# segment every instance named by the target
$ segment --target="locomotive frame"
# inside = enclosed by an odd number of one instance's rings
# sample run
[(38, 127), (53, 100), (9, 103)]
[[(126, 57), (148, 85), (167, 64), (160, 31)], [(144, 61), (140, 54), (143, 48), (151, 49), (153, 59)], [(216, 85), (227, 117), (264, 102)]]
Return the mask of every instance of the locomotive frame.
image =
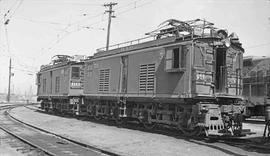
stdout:
[[(54, 111), (63, 112), (63, 104), (66, 109), (67, 113), (82, 115), (92, 116), (99, 120), (103, 118), (112, 119), (120, 124), (126, 121), (137, 121), (143, 124), (145, 128), (151, 129), (157, 124), (178, 129), (187, 135), (225, 136), (223, 135), (237, 136), (244, 135), (242, 127), (241, 116), (243, 112), (243, 108), (241, 105), (242, 95), (242, 66), (244, 49), (242, 48), (237, 36), (234, 33), (229, 36), (225, 30), (218, 30), (210, 22), (199, 19), (185, 22), (172, 19), (164, 22), (160, 29), (147, 33), (150, 37), (111, 46), (109, 50), (98, 49), (96, 54), (80, 62), (73, 62), (69, 60), (63, 60), (58, 63), (51, 65), (48, 71), (57, 69), (60, 64), (70, 67), (73, 65), (80, 65), (83, 72), (79, 81), (83, 85), (73, 96), (70, 89), (68, 94), (64, 96), (66, 100), (60, 100), (59, 96), (55, 96), (52, 94), (41, 95), (38, 91), (38, 100), (42, 100), (41, 104), (43, 109)], [(43, 67), (38, 74), (43, 74), (45, 69)], [(39, 90), (43, 87), (39, 86)]]

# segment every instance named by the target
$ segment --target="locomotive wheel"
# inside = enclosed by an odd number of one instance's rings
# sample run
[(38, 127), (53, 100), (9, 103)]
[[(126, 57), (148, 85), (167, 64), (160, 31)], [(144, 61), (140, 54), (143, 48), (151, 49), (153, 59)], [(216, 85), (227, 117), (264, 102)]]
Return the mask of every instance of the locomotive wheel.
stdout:
[(199, 126), (196, 127), (188, 129), (190, 128), (182, 128), (181, 130), (185, 136), (191, 137), (194, 136), (199, 136), (202, 132), (202, 128)]
[(242, 125), (239, 123), (234, 123), (233, 121), (233, 124), (231, 128), (234, 135), (236, 136), (240, 136), (241, 134), (242, 129)]
[(45, 112), (49, 112), (49, 110), (46, 106), (45, 111)]
[(234, 116), (232, 119), (231, 117), (227, 124), (227, 130), (231, 129), (232, 134), (235, 136), (239, 136), (241, 135), (242, 127), (242, 117), (239, 115)]
[(157, 124), (153, 122), (149, 122), (149, 115), (152, 115), (147, 112), (149, 111), (144, 111), (143, 114), (143, 119), (140, 120), (140, 122), (143, 126), (145, 129), (149, 130), (153, 129), (156, 125)]
[(116, 118), (115, 121), (117, 125), (122, 125), (124, 123), (124, 119), (122, 118)]
[(94, 119), (98, 121), (99, 121), (103, 118), (99, 115), (94, 115)]
[(195, 136), (200, 136), (198, 135), (202, 134), (203, 130), (203, 128), (199, 126), (190, 126), (189, 128), (181, 126), (182, 125), (178, 124), (177, 129), (183, 133), (185, 137), (186, 136), (190, 137)]
[(152, 129), (156, 126), (156, 123), (154, 123), (142, 122), (143, 125), (145, 129), (151, 130)]

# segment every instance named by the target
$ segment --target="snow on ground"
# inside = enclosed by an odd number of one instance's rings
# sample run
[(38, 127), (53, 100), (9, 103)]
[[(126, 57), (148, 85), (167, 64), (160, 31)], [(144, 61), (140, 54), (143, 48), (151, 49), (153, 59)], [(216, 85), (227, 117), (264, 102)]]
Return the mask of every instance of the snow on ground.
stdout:
[(157, 134), (150, 133), (134, 130), (101, 124), (89, 122), (90, 121), (81, 121), (76, 119), (70, 118), (64, 118), (60, 117), (36, 112), (23, 107), (19, 107), (14, 109), (10, 112), (13, 116), (25, 122), (42, 128), (60, 135), (66, 136), (76, 140), (96, 147), (115, 152), (122, 155), (141, 156), (155, 156), (159, 155), (164, 156), (174, 156), (179, 155), (183, 156), (187, 155), (190, 156), (194, 155), (206, 156), (217, 155), (221, 156), (224, 155), (228, 155), (228, 153), (219, 151), (220, 150), (207, 146), (203, 146), (194, 142), (182, 139), (177, 139), (173, 137)]

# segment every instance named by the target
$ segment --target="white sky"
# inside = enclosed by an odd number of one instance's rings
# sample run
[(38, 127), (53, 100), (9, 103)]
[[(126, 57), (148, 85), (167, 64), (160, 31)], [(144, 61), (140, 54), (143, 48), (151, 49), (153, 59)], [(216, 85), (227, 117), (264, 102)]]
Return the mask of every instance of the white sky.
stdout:
[[(105, 9), (103, 4), (111, 1), (107, 0), (24, 0), (20, 6), (19, 4), (21, 0), (0, 0), (0, 92), (6, 92), (8, 81), (8, 67), (9, 55), (13, 60), (13, 72), (15, 75), (12, 79), (12, 89), (14, 88), (15, 93), (22, 93), (29, 92), (31, 86), (34, 93), (36, 92), (35, 81), (35, 73), (39, 68), (40, 65), (49, 63), (52, 56), (59, 54), (76, 55), (74, 54), (92, 55), (97, 48), (104, 47), (106, 42), (107, 14), (103, 14)], [(228, 29), (229, 33), (233, 32), (237, 33), (246, 51), (244, 55), (270, 56), (270, 0), (114, 0), (119, 3), (114, 7), (116, 18), (112, 19), (111, 36), (111, 44), (113, 44), (144, 37), (144, 33), (149, 32), (157, 28), (159, 24), (168, 19), (189, 20), (199, 18), (203, 18), (214, 23), (216, 27)], [(10, 21), (7, 27), (7, 36), (5, 31), (4, 20), (4, 15), (10, 9), (9, 17)], [(8, 36), (10, 51), (8, 51), (7, 40)], [(87, 26), (92, 28), (90, 29), (82, 28)]]

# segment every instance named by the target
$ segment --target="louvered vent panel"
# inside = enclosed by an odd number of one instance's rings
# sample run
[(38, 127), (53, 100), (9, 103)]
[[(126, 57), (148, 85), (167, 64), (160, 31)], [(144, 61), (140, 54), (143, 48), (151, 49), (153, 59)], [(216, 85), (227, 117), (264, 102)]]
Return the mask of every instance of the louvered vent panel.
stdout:
[(154, 91), (155, 81), (155, 64), (144, 64), (146, 65), (141, 65), (140, 68), (139, 85), (139, 90), (142, 91)]
[(146, 90), (147, 76), (147, 65), (141, 65), (140, 68), (139, 84), (139, 90), (141, 91), (145, 91)]
[(99, 91), (102, 92), (108, 92), (109, 90), (109, 84), (110, 70), (108, 69), (102, 69), (104, 70), (100, 70), (99, 75)]
[(154, 85), (155, 71), (155, 64), (148, 64), (147, 80), (147, 91), (154, 91)]

